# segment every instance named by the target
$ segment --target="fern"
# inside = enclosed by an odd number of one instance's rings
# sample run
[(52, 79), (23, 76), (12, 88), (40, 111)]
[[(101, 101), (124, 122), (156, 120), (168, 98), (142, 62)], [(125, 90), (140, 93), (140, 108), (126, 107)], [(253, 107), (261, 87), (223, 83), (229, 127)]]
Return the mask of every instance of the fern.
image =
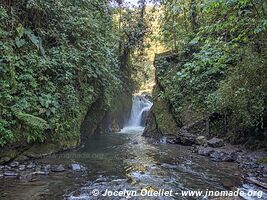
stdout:
[(15, 116), (25, 124), (35, 129), (44, 130), (48, 128), (48, 122), (43, 119), (30, 114), (23, 113), (18, 111), (15, 111)]

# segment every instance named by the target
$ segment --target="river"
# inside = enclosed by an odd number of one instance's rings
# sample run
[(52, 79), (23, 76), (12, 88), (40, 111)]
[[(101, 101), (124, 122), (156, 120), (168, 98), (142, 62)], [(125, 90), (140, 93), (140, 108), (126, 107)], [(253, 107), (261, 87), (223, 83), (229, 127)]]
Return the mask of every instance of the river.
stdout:
[[(182, 146), (174, 144), (168, 144), (151, 139), (143, 137), (142, 134), (144, 127), (137, 125), (141, 123), (133, 120), (134, 122), (129, 123), (121, 132), (101, 135), (94, 135), (88, 138), (78, 150), (66, 152), (50, 157), (44, 158), (38, 162), (48, 164), (63, 164), (65, 167), (72, 163), (78, 163), (85, 169), (77, 172), (67, 171), (60, 173), (51, 174), (46, 177), (37, 177), (34, 181), (26, 182), (8, 179), (2, 180), (0, 189), (3, 200), (10, 199), (14, 200), (31, 199), (44, 199), (48, 200), (59, 199), (71, 200), (108, 199), (127, 199), (120, 197), (105, 197), (106, 190), (111, 191), (128, 190), (141, 192), (142, 190), (153, 191), (164, 190), (173, 192), (172, 197), (133, 197), (130, 199), (191, 199), (188, 197), (182, 197), (181, 192), (183, 191), (196, 190), (211, 191), (235, 189), (241, 184), (240, 173), (236, 163), (212, 162), (209, 158), (200, 156), (192, 153), (192, 147)], [(138, 108), (146, 110), (142, 106)], [(145, 106), (151, 106), (146, 103)]]

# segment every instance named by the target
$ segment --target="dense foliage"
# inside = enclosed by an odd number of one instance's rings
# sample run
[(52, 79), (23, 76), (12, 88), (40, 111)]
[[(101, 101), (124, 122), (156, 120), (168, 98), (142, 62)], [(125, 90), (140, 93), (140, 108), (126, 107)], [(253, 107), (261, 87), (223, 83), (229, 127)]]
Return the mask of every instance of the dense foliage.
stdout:
[[(109, 109), (116, 96), (126, 92), (131, 93), (133, 86), (129, 77), (130, 66), (127, 70), (121, 70), (124, 66), (120, 61), (120, 56), (119, 43), (124, 35), (117, 30), (117, 24), (113, 22), (113, 8), (108, 0), (83, 1), (79, 0), (64, 0), (54, 1), (34, 0), (10, 1), (1, 1), (0, 8), (0, 133), (0, 146), (16, 142), (34, 142), (79, 140), (80, 132), (80, 126), (88, 109), (100, 97), (104, 103), (105, 109)], [(125, 45), (120, 48), (125, 49)]]
[(165, 59), (159, 60), (158, 78), (165, 90), (162, 95), (170, 101), (177, 120), (183, 121), (182, 119), (186, 112), (195, 111), (199, 118), (208, 117), (215, 113), (223, 120), (224, 128), (219, 131), (227, 132), (234, 131), (234, 132), (254, 134), (258, 133), (262, 136), (266, 134), (267, 92), (266, 94), (267, 85), (266, 40), (267, 32), (266, 1), (260, 0), (193, 0), (187, 1), (171, 0), (162, 2), (164, 13), (161, 18), (162, 30), (162, 36), (161, 41), (177, 55), (175, 63), (170, 67), (170, 62)]

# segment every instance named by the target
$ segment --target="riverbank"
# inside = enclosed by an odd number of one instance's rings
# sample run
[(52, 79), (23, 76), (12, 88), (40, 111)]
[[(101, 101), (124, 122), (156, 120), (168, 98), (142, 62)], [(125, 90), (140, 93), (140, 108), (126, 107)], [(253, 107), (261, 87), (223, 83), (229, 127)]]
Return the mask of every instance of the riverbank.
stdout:
[(179, 135), (175, 138), (171, 137), (160, 139), (167, 143), (187, 146), (191, 147), (193, 155), (194, 153), (201, 157), (207, 157), (213, 162), (217, 163), (221, 162), (226, 163), (237, 163), (238, 167), (242, 173), (241, 177), (243, 182), (253, 184), (267, 191), (267, 161), (266, 163), (267, 154), (266, 150), (249, 150), (242, 145), (233, 145), (228, 143), (221, 139), (214, 137), (208, 140), (205, 136), (197, 136), (193, 134), (183, 132), (183, 134)]
[[(185, 146), (174, 144), (162, 143), (150, 138), (146, 138), (141, 136), (142, 131), (132, 129), (131, 132), (115, 133), (92, 136), (84, 141), (84, 146), (78, 149), (61, 153), (56, 155), (26, 162), (7, 164), (6, 168), (16, 171), (24, 165), (26, 169), (29, 164), (31, 169), (22, 170), (18, 176), (14, 177), (0, 177), (0, 187), (1, 199), (5, 200), (12, 199), (34, 199), (38, 200), (43, 199), (66, 199), (71, 200), (77, 198), (82, 198), (98, 199), (92, 196), (92, 189), (98, 189), (101, 191), (105, 189), (113, 190), (126, 188), (136, 190), (143, 188), (149, 188), (158, 189), (162, 188), (175, 191), (199, 189), (222, 190), (230, 190), (229, 186), (238, 187), (242, 185), (241, 174), (236, 163), (214, 162), (207, 158), (192, 153), (193, 148), (189, 146)], [(21, 173), (28, 170), (32, 173), (30, 179), (21, 179)], [(69, 168), (70, 164), (79, 164), (83, 170), (77, 171)], [(47, 174), (42, 173), (48, 166), (50, 167)], [(173, 199), (179, 199), (179, 197), (173, 197)], [(10, 187), (13, 188), (11, 192)]]

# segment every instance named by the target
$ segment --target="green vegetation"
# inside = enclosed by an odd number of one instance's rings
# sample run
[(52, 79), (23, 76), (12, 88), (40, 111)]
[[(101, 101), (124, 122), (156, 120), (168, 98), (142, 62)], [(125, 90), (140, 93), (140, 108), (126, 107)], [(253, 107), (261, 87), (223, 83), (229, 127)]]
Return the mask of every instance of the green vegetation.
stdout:
[[(130, 94), (144, 85), (147, 80), (153, 78), (151, 66), (152, 52), (166, 49), (170, 52), (155, 59), (157, 88), (156, 87), (154, 100), (160, 98), (164, 104), (161, 109), (166, 106), (179, 127), (196, 120), (206, 118), (216, 118), (217, 127), (214, 131), (235, 133), (236, 136), (256, 135), (259, 139), (266, 138), (266, 112), (267, 93), (266, 41), (267, 35), (266, 2), (262, 0), (168, 0), (156, 1), (161, 5), (146, 9), (145, 0), (141, 0), (135, 8), (127, 6), (124, 1), (94, 0), (90, 1), (72, 0), (47, 1), (41, 0), (26, 0), (18, 1), (2, 0), (0, 6), (0, 146), (4, 147), (12, 144), (46, 142), (66, 144), (69, 140), (79, 142), (81, 125), (91, 124), (96, 131), (108, 112), (113, 112), (117, 118), (129, 103)], [(165, 123), (164, 112), (159, 110), (163, 119), (161, 127), (171, 127)]]
[(158, 82), (162, 87), (162, 91), (158, 95), (164, 97), (170, 102), (172, 111), (177, 123), (185, 125), (188, 120), (188, 112), (193, 120), (215, 116), (220, 126), (214, 131), (218, 131), (224, 134), (231, 132), (235, 132), (237, 139), (241, 135), (251, 135), (258, 136), (258, 140), (266, 139), (267, 101), (267, 67), (266, 58), (267, 54), (266, 49), (267, 34), (266, 1), (260, 0), (192, 0), (188, 1), (170, 0), (171, 1), (161, 1), (163, 13), (161, 19), (162, 34), (161, 40), (165, 46), (176, 56), (163, 57), (157, 60), (157, 78)]
[[(97, 100), (101, 98), (103, 109), (107, 112), (121, 102), (115, 101), (119, 95), (130, 95), (135, 87), (134, 77), (132, 77), (134, 66), (131, 62), (134, 49), (141, 45), (146, 32), (147, 27), (141, 14), (145, 4), (140, 4), (140, 9), (130, 10), (123, 7), (112, 7), (108, 0), (98, 0), (88, 1), (70, 0), (48, 1), (42, 0), (30, 1), (26, 0), (18, 1), (5, 0), (0, 2), (0, 147), (19, 142), (26, 143), (46, 142), (65, 143), (69, 141), (79, 141), (80, 135), (80, 127), (87, 113)], [(119, 9), (121, 14), (121, 19), (119, 23), (113, 19)], [(135, 32), (134, 38), (127, 37), (129, 32)], [(132, 20), (125, 21), (125, 17)], [(123, 27), (119, 24), (123, 22)], [(134, 40), (138, 35), (138, 40)]]

